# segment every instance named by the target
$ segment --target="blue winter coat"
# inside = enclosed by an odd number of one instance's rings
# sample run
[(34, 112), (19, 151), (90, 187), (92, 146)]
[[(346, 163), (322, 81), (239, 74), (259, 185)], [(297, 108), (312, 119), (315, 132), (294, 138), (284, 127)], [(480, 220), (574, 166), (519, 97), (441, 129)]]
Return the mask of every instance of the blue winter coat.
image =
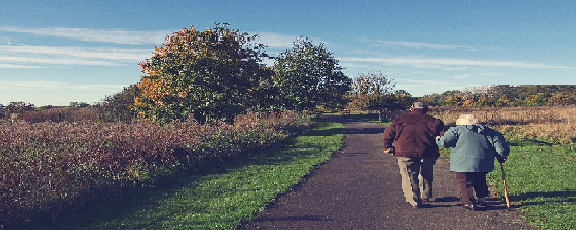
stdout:
[(494, 168), (494, 161), (495, 157), (507, 157), (510, 151), (509, 145), (502, 135), (498, 132), (484, 125), (460, 125), (447, 130), (441, 138), (436, 140), (438, 147), (451, 147), (450, 160), (450, 171), (457, 172), (491, 172)]

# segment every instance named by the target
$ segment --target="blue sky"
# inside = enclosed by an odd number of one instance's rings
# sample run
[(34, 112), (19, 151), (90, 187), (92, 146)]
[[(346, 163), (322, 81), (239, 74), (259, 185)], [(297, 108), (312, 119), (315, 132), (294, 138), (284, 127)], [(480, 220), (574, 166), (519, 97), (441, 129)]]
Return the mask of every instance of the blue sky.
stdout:
[(396, 89), (405, 90), (415, 96), (481, 86), (500, 85), (576, 85), (576, 15), (576, 4), (572, 1), (402, 1), (366, 0), (344, 1), (338, 0), (246, 1), (190, 0), (186, 1), (110, 0), (75, 1), (71, 0), (34, 1), (19, 0), (3, 2), (0, 8), (0, 103), (5, 105), (12, 101), (23, 101), (37, 105), (67, 105), (72, 101), (93, 103), (120, 91), (125, 87), (138, 82), (142, 74), (138, 70), (137, 63), (151, 57), (155, 46), (161, 46), (167, 34), (193, 25), (200, 30), (213, 27), (214, 22), (230, 23), (232, 28), (260, 35), (260, 42), (268, 46), (268, 53), (275, 54), (292, 47), (292, 43), (300, 36), (308, 37), (312, 42), (324, 44), (345, 69), (344, 73), (350, 77), (371, 71), (380, 71), (396, 80)]

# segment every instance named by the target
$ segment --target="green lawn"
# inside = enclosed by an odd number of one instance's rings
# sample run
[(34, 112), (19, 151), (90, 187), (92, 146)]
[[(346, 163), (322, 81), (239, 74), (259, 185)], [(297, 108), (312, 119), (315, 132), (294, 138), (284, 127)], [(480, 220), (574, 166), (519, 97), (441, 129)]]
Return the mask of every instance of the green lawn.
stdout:
[[(527, 222), (542, 229), (553, 229), (558, 230), (562, 229), (571, 230), (576, 229), (576, 169), (576, 152), (574, 147), (566, 146), (526, 145), (524, 146), (512, 146), (511, 154), (508, 161), (504, 165), (507, 185), (513, 206), (518, 208)], [(503, 192), (503, 184), (499, 165), (488, 177), (489, 182), (499, 190)]]
[(30, 229), (179, 229), (234, 229), (243, 222), (250, 220), (280, 193), (284, 192), (296, 184), (317, 165), (329, 159), (333, 152), (337, 151), (342, 145), (344, 126), (338, 123), (324, 123), (319, 127), (306, 132), (297, 138), (294, 143), (287, 146), (270, 148), (261, 151), (259, 155), (234, 160), (234, 162), (216, 162), (195, 175), (186, 175), (172, 181), (162, 188), (143, 188), (138, 190), (131, 196), (121, 201), (105, 202), (94, 206), (91, 210), (77, 214), (52, 226), (34, 226)]

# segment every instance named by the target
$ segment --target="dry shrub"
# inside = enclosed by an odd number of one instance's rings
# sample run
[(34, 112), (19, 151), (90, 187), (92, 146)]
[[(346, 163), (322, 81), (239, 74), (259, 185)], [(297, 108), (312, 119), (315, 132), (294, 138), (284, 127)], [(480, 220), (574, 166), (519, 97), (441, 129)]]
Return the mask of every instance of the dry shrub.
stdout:
[(22, 115), (22, 119), (27, 122), (31, 122), (35, 123), (40, 122), (61, 122), (65, 121), (72, 122), (85, 122), (89, 121), (91, 122), (101, 120), (102, 115), (96, 110), (92, 108), (53, 108), (36, 111), (27, 111)]
[(154, 175), (170, 173), (172, 169), (192, 166), (204, 159), (224, 158), (240, 154), (247, 154), (256, 147), (269, 145), (290, 136), (295, 129), (310, 125), (294, 119), (292, 115), (279, 114), (269, 119), (239, 119), (233, 124), (220, 123), (209, 125), (201, 125), (196, 122), (173, 123), (165, 125), (144, 121), (140, 121), (130, 124), (118, 122), (112, 123), (94, 123), (48, 122), (32, 123), (20, 121), (0, 125), (0, 223), (26, 220), (34, 213), (51, 213), (70, 212), (102, 197), (92, 196), (96, 193), (103, 194), (118, 189), (127, 184), (137, 184), (150, 183)]

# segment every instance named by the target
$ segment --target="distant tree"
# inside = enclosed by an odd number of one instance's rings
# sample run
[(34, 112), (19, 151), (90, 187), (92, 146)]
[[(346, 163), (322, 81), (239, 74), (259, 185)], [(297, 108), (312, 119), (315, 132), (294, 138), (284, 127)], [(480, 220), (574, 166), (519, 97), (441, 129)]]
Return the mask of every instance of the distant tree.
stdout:
[(517, 91), (516, 93), (517, 97), (516, 99), (522, 103), (522, 105), (531, 106), (543, 105), (545, 100), (543, 99), (550, 95), (549, 91), (551, 88), (547, 86), (535, 85), (521, 85), (516, 87)]
[(530, 106), (542, 106), (546, 104), (547, 103), (547, 99), (548, 97), (546, 93), (535, 93), (537, 94), (530, 95), (525, 98), (524, 103), (525, 105)]
[(446, 99), (444, 103), (445, 105), (454, 106), (462, 106), (462, 104), (465, 100), (460, 96), (458, 95), (452, 95), (454, 96), (450, 96), (447, 100)]
[(76, 108), (83, 108), (88, 107), (91, 105), (85, 102), (70, 102), (69, 105), (69, 107)]
[(511, 105), (511, 100), (505, 95), (500, 95), (500, 97), (495, 101), (494, 105), (497, 106), (507, 106)]
[(120, 92), (110, 96), (108, 96), (101, 100), (96, 106), (98, 110), (102, 117), (101, 119), (108, 122), (119, 121), (130, 122), (136, 115), (135, 111), (132, 108), (134, 104), (134, 99), (140, 95), (140, 89), (135, 85), (131, 85), (126, 87)]
[(493, 93), (495, 92), (491, 90), (492, 86), (474, 86), (476, 87), (471, 87), (466, 89), (465, 91), (471, 92), (473, 100), (472, 105), (472, 106), (479, 107), (489, 106), (493, 106), (494, 104), (497, 100), (499, 96)]
[[(450, 91), (446, 91), (439, 95), (442, 101), (442, 105), (455, 106), (459, 106), (461, 101), (460, 95), (461, 95), (461, 92), (458, 90), (454, 90)], [(455, 102), (456, 99), (460, 100), (460, 101)]]
[(344, 75), (338, 61), (333, 56), (324, 46), (324, 44), (316, 45), (309, 41), (303, 40), (295, 42), (293, 48), (281, 53), (275, 60), (273, 68), (275, 73), (273, 82), (278, 91), (282, 107), (290, 110), (303, 111), (315, 108), (319, 106), (327, 108), (334, 108), (343, 107), (346, 103), (344, 96), (349, 89), (351, 83), (351, 79)]
[(382, 112), (389, 108), (396, 107), (391, 105), (395, 100), (392, 94), (394, 87), (395, 87), (394, 78), (383, 74), (381, 71), (371, 71), (366, 74), (362, 73), (357, 75), (353, 80), (350, 91), (348, 93), (348, 97), (350, 101), (350, 107), (361, 110), (376, 111)]
[(421, 98), (422, 101), (428, 102), (441, 101), (441, 105), (460, 106), (474, 106), (478, 107), (489, 106), (540, 106), (547, 105), (551, 106), (564, 105), (571, 105), (576, 104), (576, 85), (521, 85), (517, 86), (503, 85), (496, 85), (494, 86), (486, 86), (467, 88), (461, 92), (456, 90), (452, 91), (447, 91), (439, 95), (437, 94), (426, 95)]
[(489, 97), (481, 96), (473, 102), (472, 106), (477, 107), (483, 107), (491, 105), (493, 105), (493, 102), (490, 102), (488, 98)]
[(441, 106), (443, 101), (441, 95), (436, 93), (434, 94), (425, 95), (419, 99), (420, 101), (425, 103), (429, 105), (430, 106)]
[(558, 92), (549, 97), (547, 101), (547, 105), (554, 106), (560, 106), (571, 105), (576, 104), (576, 94), (573, 92)]
[(18, 102), (10, 102), (4, 109), (5, 113), (9, 114), (12, 113), (23, 113), (27, 111), (33, 111), (35, 108), (33, 104), (25, 102), (20, 101)]
[(187, 116), (193, 114), (196, 119), (202, 122), (209, 116), (225, 116), (230, 117), (235, 114), (243, 113), (251, 108), (260, 108), (269, 106), (258, 104), (268, 101), (261, 89), (269, 89), (273, 72), (262, 63), (262, 58), (267, 56), (263, 49), (265, 45), (255, 43), (255, 37), (235, 29), (229, 28), (227, 23), (222, 24), (216, 23), (214, 28), (209, 28), (202, 32), (193, 27), (180, 30), (167, 37), (164, 46), (156, 47), (153, 57), (139, 64), (144, 75), (137, 86), (141, 91), (139, 96), (135, 98), (135, 104), (134, 109), (141, 115), (153, 120), (168, 122), (175, 119), (182, 119)]
[(397, 90), (392, 94), (387, 94), (389, 95), (388, 97), (386, 109), (390, 111), (397, 111), (406, 110), (412, 106), (412, 105), (416, 100), (412, 95), (404, 90)]
[(571, 93), (575, 93), (576, 91), (576, 85), (558, 85), (557, 88), (558, 86), (558, 91), (556, 93), (560, 92)]
[(458, 97), (460, 97), (462, 101), (460, 102), (460, 106), (469, 107), (474, 105), (476, 95), (473, 92), (465, 90), (459, 94)]

